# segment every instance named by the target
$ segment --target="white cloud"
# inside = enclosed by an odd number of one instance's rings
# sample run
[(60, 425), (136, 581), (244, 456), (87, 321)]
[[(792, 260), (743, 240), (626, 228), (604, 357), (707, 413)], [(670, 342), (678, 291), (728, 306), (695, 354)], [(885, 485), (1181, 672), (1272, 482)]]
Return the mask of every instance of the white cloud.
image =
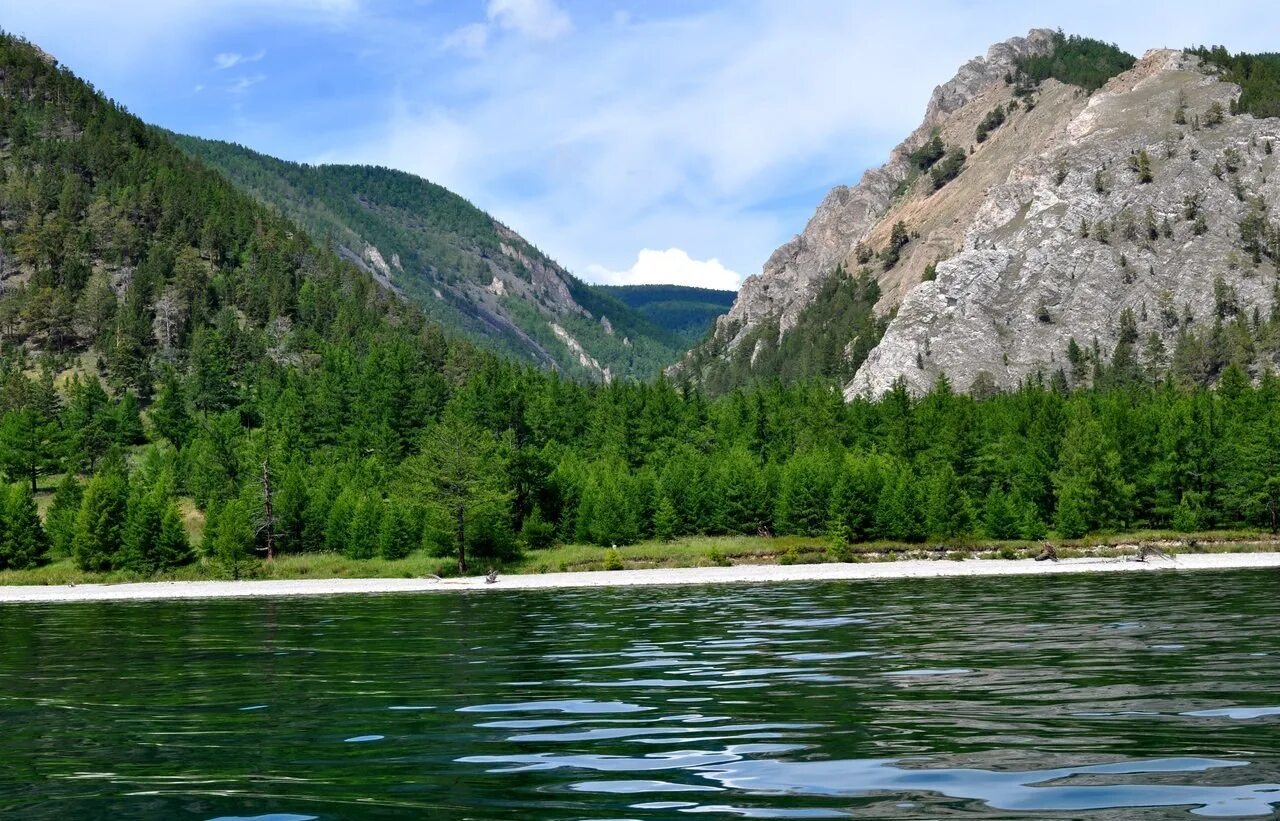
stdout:
[(243, 64), (257, 62), (263, 59), (266, 54), (266, 50), (260, 50), (252, 55), (248, 56), (235, 52), (225, 52), (216, 54), (214, 58), (214, 70), (225, 70)]
[(628, 285), (649, 284), (676, 284), (724, 290), (737, 290), (742, 280), (741, 275), (725, 267), (718, 259), (700, 260), (694, 259), (684, 250), (677, 248), (655, 250), (646, 248), (640, 251), (634, 264), (626, 271), (611, 271), (599, 265), (588, 266), (585, 272), (588, 279), (604, 284)]
[(488, 20), (504, 29), (513, 30), (531, 39), (547, 41), (556, 39), (570, 32), (573, 28), (572, 20), (566, 11), (560, 7), (552, 0), (488, 0), (487, 15)]
[(227, 89), (231, 94), (242, 94), (248, 91), (252, 87), (264, 81), (267, 77), (263, 74), (257, 74), (238, 77)]
[(513, 31), (525, 39), (545, 42), (555, 40), (572, 31), (573, 23), (568, 13), (553, 0), (489, 0), (486, 12), (487, 22), (478, 22), (461, 26), (445, 36), (441, 42), (441, 50), (449, 52), (455, 52), (471, 57), (479, 57), (483, 55), (495, 29)]
[(483, 52), (489, 36), (489, 26), (483, 23), (474, 23), (460, 27), (445, 37), (442, 43), (442, 48), (447, 51), (455, 51), (470, 56), (478, 56)]

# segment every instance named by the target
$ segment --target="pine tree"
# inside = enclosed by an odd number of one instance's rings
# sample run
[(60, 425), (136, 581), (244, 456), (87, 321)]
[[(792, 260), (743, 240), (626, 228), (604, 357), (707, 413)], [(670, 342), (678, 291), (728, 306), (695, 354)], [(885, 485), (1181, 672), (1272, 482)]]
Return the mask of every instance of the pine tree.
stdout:
[(849, 455), (845, 459), (833, 488), (829, 512), (829, 522), (841, 524), (848, 539), (855, 541), (866, 541), (874, 539), (878, 534), (876, 517), (882, 482), (881, 466), (879, 458), (860, 455)]
[(154, 573), (156, 568), (152, 552), (159, 539), (163, 512), (159, 505), (156, 495), (135, 484), (128, 506), (122, 546), (114, 561), (116, 567), (142, 574)]
[(920, 542), (926, 538), (927, 530), (920, 507), (919, 498), (914, 475), (909, 466), (901, 465), (889, 471), (882, 489), (877, 517), (877, 527), (882, 537), (903, 542)]
[(195, 559), (187, 532), (176, 504), (170, 497), (163, 506), (159, 536), (152, 552), (154, 566), (157, 571), (163, 571), (188, 564)]
[(782, 471), (775, 516), (779, 532), (818, 537), (826, 531), (829, 523), (830, 496), (835, 477), (832, 462), (827, 454), (815, 451), (810, 451), (797, 454), (788, 459)]
[(36, 492), (39, 477), (54, 471), (58, 464), (58, 455), (61, 449), (57, 419), (48, 416), (35, 407), (28, 407), (6, 413), (0, 420), (0, 466), (11, 481), (24, 481), (28, 483), (32, 492)]
[[(388, 560), (404, 559), (418, 546), (421, 538), (416, 519), (404, 505), (393, 503), (388, 505), (381, 522), (378, 544), (381, 557)], [(526, 517), (526, 526), (533, 517)]]
[(29, 487), (22, 483), (6, 488), (0, 486), (0, 517), (4, 522), (0, 535), (0, 568), (24, 569), (37, 566), (46, 560), (49, 546), (45, 532), (42, 527), (36, 505)]
[(76, 523), (83, 497), (83, 487), (73, 474), (67, 473), (58, 485), (45, 517), (45, 528), (49, 538), (51, 553), (54, 557), (65, 557), (72, 555), (72, 545), (76, 527)]
[(1091, 493), (1082, 481), (1074, 479), (1061, 485), (1058, 494), (1055, 528), (1060, 537), (1069, 539), (1082, 537), (1090, 531), (1090, 518), (1087, 513), (1087, 501)]
[(1006, 492), (997, 486), (992, 486), (985, 499), (983, 506), (983, 528), (988, 538), (999, 540), (1010, 540), (1019, 537), (1019, 523), (1014, 509)]
[(113, 568), (123, 546), (129, 494), (128, 482), (120, 468), (110, 467), (92, 478), (85, 490), (72, 542), (73, 554), (78, 568), (88, 571), (105, 571)]
[(371, 494), (365, 494), (356, 504), (350, 521), (345, 553), (349, 558), (366, 559), (374, 557), (378, 551), (383, 512), (383, 503), (381, 499)]
[(240, 579), (247, 571), (253, 558), (253, 550), (256, 545), (256, 540), (249, 510), (245, 503), (238, 499), (230, 499), (218, 511), (211, 544), (213, 558), (232, 579)]
[(945, 465), (934, 473), (927, 485), (926, 510), (926, 524), (929, 535), (935, 538), (952, 539), (967, 533), (970, 527), (970, 514), (968, 500), (953, 469), (949, 465)]
[(466, 573), (467, 532), (469, 525), (488, 517), (500, 522), (509, 509), (511, 494), (504, 484), (505, 460), (493, 436), (473, 423), (451, 418), (438, 423), (422, 441), (419, 455), (407, 459), (401, 466), (400, 487), (407, 498), (424, 500), (437, 528), (449, 534), (446, 543), (456, 554), (459, 573)]
[(353, 486), (349, 485), (335, 498), (328, 512), (324, 527), (324, 549), (328, 552), (346, 555), (349, 551), (351, 526), (360, 497), (359, 491)]
[(169, 372), (164, 379), (159, 392), (150, 409), (149, 418), (156, 432), (168, 440), (175, 448), (182, 449), (192, 436), (194, 423), (187, 409), (186, 400), (176, 373)]
[(654, 538), (665, 543), (674, 539), (677, 524), (676, 513), (674, 507), (666, 496), (661, 496), (655, 507), (653, 526)]

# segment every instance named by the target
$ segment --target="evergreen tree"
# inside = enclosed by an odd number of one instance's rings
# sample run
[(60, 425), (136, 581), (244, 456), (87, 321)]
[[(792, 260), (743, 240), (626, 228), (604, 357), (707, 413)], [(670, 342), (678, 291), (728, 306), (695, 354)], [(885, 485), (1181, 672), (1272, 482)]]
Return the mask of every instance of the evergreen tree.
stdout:
[(376, 555), (379, 549), (383, 512), (383, 501), (372, 494), (366, 494), (357, 501), (351, 517), (346, 544), (345, 555), (352, 558), (363, 559), (371, 558)]
[(36, 407), (28, 407), (6, 413), (0, 420), (0, 466), (11, 481), (26, 481), (34, 494), (37, 490), (39, 477), (57, 469), (60, 447), (57, 419), (47, 416)]
[(541, 506), (535, 504), (529, 514), (525, 518), (521, 528), (521, 542), (528, 549), (545, 549), (554, 545), (556, 533), (555, 525), (546, 519), (541, 510)]
[(0, 568), (24, 569), (37, 566), (46, 560), (49, 546), (45, 532), (42, 527), (34, 499), (28, 486), (20, 483), (7, 488), (0, 487), (0, 520), (4, 520), (0, 532)]
[(674, 539), (677, 525), (677, 518), (674, 506), (666, 496), (661, 496), (656, 505), (653, 520), (653, 528), (654, 538), (663, 542), (669, 542)]
[[(746, 448), (736, 447), (712, 459), (712, 492), (715, 502), (715, 530), (726, 533), (755, 534), (767, 518), (768, 499), (762, 465)], [(666, 502), (670, 507), (670, 499), (664, 496)], [(655, 511), (655, 531), (658, 524)], [(672, 521), (674, 535), (676, 522)], [(671, 505), (673, 517), (676, 510)]]
[(190, 439), (193, 433), (194, 423), (187, 409), (186, 401), (177, 375), (171, 371), (165, 377), (150, 410), (150, 420), (157, 433), (165, 438), (176, 448), (181, 449)]
[(929, 535), (935, 538), (952, 539), (967, 533), (970, 528), (970, 514), (968, 500), (954, 471), (949, 465), (943, 465), (930, 479), (927, 485), (925, 509), (926, 517), (926, 525)]
[[(404, 559), (419, 545), (421, 535), (418, 529), (416, 519), (404, 505), (389, 504), (382, 518), (379, 535), (378, 546), (381, 557), (388, 560)], [(525, 519), (527, 524), (531, 519)]]
[(829, 513), (829, 528), (837, 527), (850, 541), (870, 541), (881, 535), (877, 523), (877, 513), (883, 478), (879, 458), (862, 455), (849, 455), (845, 459), (833, 488)]
[(48, 534), (52, 556), (60, 558), (71, 555), (76, 523), (83, 497), (83, 487), (73, 474), (66, 474), (58, 485), (45, 517), (45, 529)]
[(992, 486), (985, 499), (983, 506), (983, 529), (989, 538), (999, 540), (1011, 540), (1019, 537), (1019, 521), (1007, 493), (997, 486)]
[(826, 532), (828, 524), (831, 492), (835, 477), (831, 457), (816, 450), (797, 454), (788, 459), (782, 471), (775, 517), (780, 532), (811, 536), (817, 536)]
[(79, 568), (88, 571), (105, 571), (113, 568), (123, 547), (129, 495), (129, 484), (122, 470), (112, 467), (94, 476), (86, 486), (72, 542), (73, 555)]
[(927, 537), (927, 530), (920, 504), (916, 480), (909, 466), (899, 465), (887, 472), (880, 498), (880, 506), (877, 512), (877, 528), (883, 538), (904, 542), (921, 542)]
[(247, 572), (253, 558), (256, 539), (249, 509), (243, 501), (232, 498), (219, 508), (216, 515), (216, 522), (212, 529), (211, 552), (213, 560), (233, 579), (239, 579)]
[(422, 441), (419, 454), (408, 459), (401, 466), (400, 486), (406, 496), (423, 500), (438, 529), (443, 527), (449, 534), (447, 543), (455, 553), (459, 573), (466, 573), (467, 526), (488, 515), (499, 517), (507, 508), (511, 493), (503, 486), (504, 464), (497, 443), (490, 433), (467, 421), (449, 418), (437, 424)]

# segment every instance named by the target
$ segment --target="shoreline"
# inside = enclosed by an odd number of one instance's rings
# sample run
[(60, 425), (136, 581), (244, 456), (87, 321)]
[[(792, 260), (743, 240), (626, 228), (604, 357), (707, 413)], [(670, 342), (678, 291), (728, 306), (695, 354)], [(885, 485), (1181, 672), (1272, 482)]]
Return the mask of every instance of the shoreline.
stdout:
[(1021, 576), (1087, 573), (1215, 570), (1280, 568), (1280, 552), (1183, 554), (1141, 562), (1128, 558), (1083, 557), (1058, 561), (968, 559), (961, 561), (918, 559), (864, 563), (776, 564), (545, 573), (501, 576), (491, 585), (480, 576), (457, 578), (362, 578), (218, 581), (183, 581), (63, 585), (0, 586), (0, 604), (289, 597), (364, 594), (421, 593), (688, 585), (886, 580), (919, 578)]

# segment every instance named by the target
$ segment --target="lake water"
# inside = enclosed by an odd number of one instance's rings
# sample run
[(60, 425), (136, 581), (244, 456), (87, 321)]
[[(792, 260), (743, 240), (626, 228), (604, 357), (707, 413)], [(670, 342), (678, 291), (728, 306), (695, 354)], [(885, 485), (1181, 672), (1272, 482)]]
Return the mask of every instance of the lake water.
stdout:
[(1270, 816), (1280, 804), (1280, 575), (1266, 571), (1243, 571), (686, 588), (46, 606), (0, 605), (0, 818), (514, 819), (835, 818), (1083, 818), (1132, 819)]

